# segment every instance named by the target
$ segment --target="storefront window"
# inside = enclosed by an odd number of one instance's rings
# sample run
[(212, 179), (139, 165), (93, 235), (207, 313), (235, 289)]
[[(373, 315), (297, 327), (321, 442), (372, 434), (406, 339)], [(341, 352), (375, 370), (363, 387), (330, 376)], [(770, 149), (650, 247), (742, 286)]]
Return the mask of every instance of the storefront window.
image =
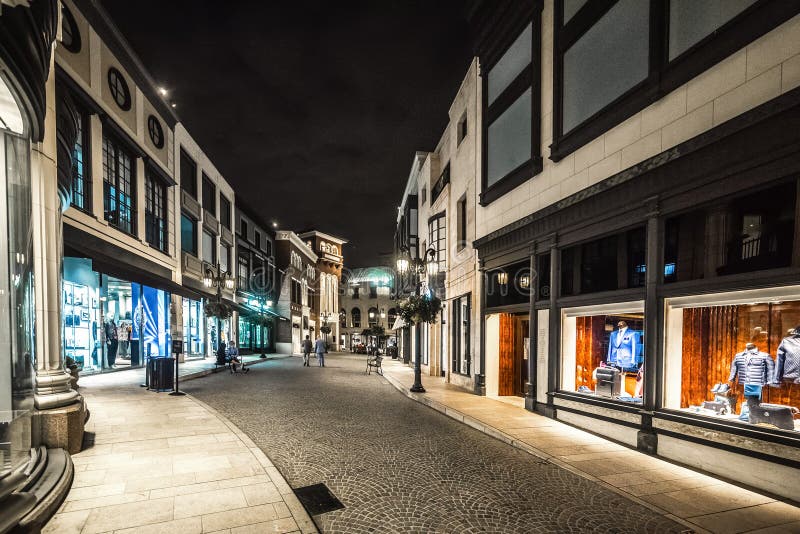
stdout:
[(563, 249), (561, 259), (561, 295), (566, 296), (639, 287), (643, 287), (645, 283), (646, 240), (644, 227), (643, 227)]
[(241, 317), (239, 319), (239, 347), (242, 348), (252, 349), (251, 340), (251, 325), (248, 319)]
[(14, 136), (3, 128), (23, 130), (22, 116), (17, 115), (13, 97), (0, 77), (0, 100), (4, 101), (0, 125), (0, 192), (0, 225), (4, 238), (0, 240), (0, 324), (0, 478), (30, 459), (29, 432), (24, 429), (29, 411), (33, 408), (33, 394), (35, 361), (34, 318), (34, 297), (31, 182), (29, 165), (30, 147), (27, 139)]
[(796, 419), (800, 408), (800, 286), (789, 288), (747, 291), (698, 297), (683, 297), (669, 300), (667, 309), (666, 344), (665, 407), (738, 423), (757, 425), (762, 429), (800, 430), (800, 419)]
[(470, 301), (470, 295), (465, 295), (454, 300), (452, 305), (453, 327), (452, 334), (453, 338), (451, 346), (452, 348), (452, 368), (453, 372), (464, 375), (470, 375), (470, 318), (471, 314)]
[(564, 310), (563, 329), (562, 390), (631, 403), (641, 403), (644, 381), (644, 315), (642, 302), (618, 305), (605, 305)]
[(797, 247), (794, 234), (797, 194), (797, 180), (792, 180), (778, 186), (705, 207), (670, 219), (666, 221), (664, 254), (665, 260), (664, 282), (671, 283), (790, 266), (793, 248)]
[(184, 350), (188, 355), (195, 356), (202, 356), (204, 353), (204, 346), (202, 330), (202, 305), (200, 301), (183, 298), (183, 328)]

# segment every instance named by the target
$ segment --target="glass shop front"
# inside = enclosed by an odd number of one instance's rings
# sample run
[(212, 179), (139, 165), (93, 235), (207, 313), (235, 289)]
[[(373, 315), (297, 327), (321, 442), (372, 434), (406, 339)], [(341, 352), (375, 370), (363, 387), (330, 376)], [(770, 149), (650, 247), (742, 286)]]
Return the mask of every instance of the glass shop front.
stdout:
[(142, 366), (147, 358), (169, 355), (170, 334), (169, 329), (169, 293), (159, 289), (121, 279), (92, 270), (92, 262), (89, 258), (64, 257), (62, 290), (64, 326), (63, 340), (65, 357), (71, 358), (83, 374)]

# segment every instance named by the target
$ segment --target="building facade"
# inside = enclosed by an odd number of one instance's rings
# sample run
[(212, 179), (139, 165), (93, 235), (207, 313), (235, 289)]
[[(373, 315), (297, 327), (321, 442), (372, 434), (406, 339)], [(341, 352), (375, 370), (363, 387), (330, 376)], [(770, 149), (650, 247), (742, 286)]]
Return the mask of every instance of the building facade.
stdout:
[[(443, 309), (436, 324), (408, 328), (401, 335), (401, 352), (406, 351), (408, 360), (412, 360), (412, 344), (403, 343), (403, 338), (415, 339), (419, 329), (422, 371), (432, 376), (444, 376), (451, 384), (470, 389), (474, 388), (474, 375), (471, 369), (475, 348), (479, 346), (478, 329), (472, 327), (480, 322), (479, 310), (475, 304), (477, 290), (477, 256), (473, 247), (477, 201), (476, 185), (481, 154), (481, 91), (477, 59), (471, 63), (448, 112), (449, 122), (433, 152), (416, 152), (399, 213), (395, 247), (398, 251), (405, 246), (413, 256), (436, 262), (436, 276), (427, 276), (423, 290), (429, 290), (443, 300)], [(399, 287), (400, 295), (414, 293), (407, 276)]]
[(317, 332), (317, 317), (312, 313), (313, 291), (317, 278), (316, 266), (319, 258), (307, 244), (292, 231), (280, 230), (276, 232), (275, 243), (278, 289), (277, 314), (289, 320), (279, 320), (277, 326), (276, 351), (283, 354), (297, 354), (301, 352), (301, 341), (308, 336), (313, 340)]
[[(371, 267), (348, 270), (343, 280), (343, 287), (340, 310), (338, 315), (339, 331), (339, 345), (341, 350), (350, 351), (360, 350), (372, 344), (384, 347), (397, 345), (398, 333), (393, 329), (397, 319), (398, 302), (394, 296), (394, 270), (383, 267)], [(380, 339), (371, 333), (365, 332), (376, 326), (383, 327), (386, 338)]]
[(237, 340), (238, 316), (236, 310), (229, 318), (206, 316), (205, 304), (219, 300), (235, 309), (235, 290), (219, 284), (207, 284), (214, 277), (236, 277), (237, 242), (234, 235), (235, 196), (232, 188), (182, 124), (178, 123), (175, 129), (174, 160), (176, 164), (179, 187), (175, 189), (179, 204), (180, 280), (185, 289), (183, 298), (174, 301), (176, 331), (181, 325), (186, 357), (203, 358), (213, 356), (222, 343), (228, 344)]
[(281, 319), (275, 310), (278, 293), (275, 251), (275, 232), (251, 211), (245, 208), (241, 202), (237, 202), (236, 217), (238, 254), (236, 266), (237, 278), (238, 330), (239, 349), (248, 352), (275, 352), (277, 322)]
[(312, 306), (312, 316), (317, 318), (320, 329), (327, 327), (331, 331), (326, 333), (326, 329), (320, 331), (332, 350), (339, 350), (340, 331), (339, 310), (340, 284), (342, 277), (343, 261), (343, 247), (347, 240), (315, 230), (301, 231), (298, 235), (316, 254), (318, 258), (316, 266), (317, 274), (316, 284), (313, 289)]
[[(800, 406), (794, 348), (800, 315), (800, 257), (798, 119), (800, 113), (800, 17), (796, 3), (766, 1), (734, 3), (652, 3), (624, 0), (596, 3), (547, 0), (536, 2), (472, 2), (470, 13), (480, 65), (483, 116), (475, 247), (479, 255), (480, 355), (472, 361), (477, 393), (524, 396), (527, 408), (652, 453), (797, 501), (800, 437), (792, 409)], [(656, 17), (649, 11), (659, 6), (665, 10)]]

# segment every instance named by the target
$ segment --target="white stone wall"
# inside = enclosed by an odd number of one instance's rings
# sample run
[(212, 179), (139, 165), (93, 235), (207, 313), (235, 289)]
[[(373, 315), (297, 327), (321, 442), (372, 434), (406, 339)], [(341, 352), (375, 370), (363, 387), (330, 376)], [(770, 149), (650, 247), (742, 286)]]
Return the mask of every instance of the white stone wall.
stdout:
[(557, 163), (549, 159), (549, 146), (552, 141), (553, 89), (553, 18), (554, 0), (545, 0), (542, 23), (541, 153), (544, 160), (543, 171), (487, 206), (477, 208), (477, 238), (481, 237), (592, 185), (721, 124), (800, 85), (800, 14), (727, 58), (566, 157)]

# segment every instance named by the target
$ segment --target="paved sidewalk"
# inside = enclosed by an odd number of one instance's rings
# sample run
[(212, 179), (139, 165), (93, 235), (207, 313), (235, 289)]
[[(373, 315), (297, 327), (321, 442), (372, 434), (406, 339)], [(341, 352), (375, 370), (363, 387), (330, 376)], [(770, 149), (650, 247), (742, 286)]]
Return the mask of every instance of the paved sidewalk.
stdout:
[[(71, 491), (56, 515), (45, 527), (44, 533), (166, 533), (196, 534), (205, 533), (316, 532), (316, 528), (284, 479), (263, 452), (244, 433), (213, 409), (190, 396), (176, 396), (148, 391), (138, 386), (143, 379), (143, 369), (82, 377), (80, 391), (86, 398), (92, 414), (85, 430), (94, 433), (94, 445), (72, 457), (76, 472)], [(189, 377), (208, 372), (213, 362), (190, 362), (180, 368)], [(223, 377), (232, 383), (250, 379), (252, 374)]]
[(800, 532), (800, 508), (644, 454), (549, 418), (524, 410), (523, 399), (480, 397), (448, 385), (440, 378), (423, 376), (424, 394), (411, 393), (409, 389), (413, 383), (413, 369), (396, 360), (384, 359), (383, 369), (386, 380), (409, 397), (485, 433), (597, 483), (661, 513), (677, 519), (695, 530), (721, 533), (752, 532), (776, 534)]

